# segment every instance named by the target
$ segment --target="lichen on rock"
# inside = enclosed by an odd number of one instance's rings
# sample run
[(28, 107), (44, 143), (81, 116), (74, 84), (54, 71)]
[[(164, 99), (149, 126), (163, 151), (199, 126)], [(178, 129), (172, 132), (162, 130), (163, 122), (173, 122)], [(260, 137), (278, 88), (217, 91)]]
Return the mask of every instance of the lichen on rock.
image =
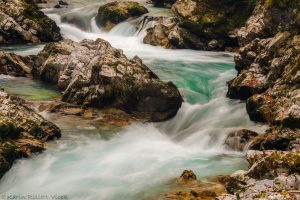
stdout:
[(34, 43), (49, 42), (54, 41), (58, 41), (62, 38), (61, 36), (59, 27), (55, 23), (54, 21), (49, 18), (41, 11), (39, 9), (36, 4), (31, 1), (27, 0), (4, 0), (0, 2), (0, 44), (11, 44)]
[(124, 21), (130, 18), (137, 17), (138, 17), (144, 14), (148, 13), (148, 9), (138, 3), (133, 1), (123, 1), (117, 2), (119, 1), (115, 1), (103, 5), (99, 7), (98, 13), (96, 17), (96, 22), (100, 28), (104, 28), (104, 30), (109, 30), (113, 27), (119, 23)]
[(55, 138), (59, 138), (61, 135), (60, 129), (50, 122), (46, 120), (27, 106), (25, 101), (17, 97), (9, 95), (9, 94), (3, 91), (0, 91), (0, 177), (2, 177), (5, 172), (9, 170), (15, 160), (21, 158), (30, 156), (32, 153), (39, 152), (45, 149), (46, 142)]
[(117, 108), (129, 113), (138, 115), (152, 121), (160, 121), (168, 119), (175, 116), (182, 103), (182, 98), (178, 90), (174, 84), (170, 82), (166, 83), (162, 82), (147, 66), (143, 64), (140, 58), (136, 57), (129, 59), (125, 56), (121, 50), (113, 48), (108, 42), (98, 38), (96, 41), (88, 40), (84, 40), (79, 43), (67, 40), (57, 43), (48, 44), (38, 55), (36, 59), (35, 66), (41, 79), (58, 85), (59, 89), (63, 91), (62, 101), (69, 103), (91, 107), (102, 108), (108, 107)]

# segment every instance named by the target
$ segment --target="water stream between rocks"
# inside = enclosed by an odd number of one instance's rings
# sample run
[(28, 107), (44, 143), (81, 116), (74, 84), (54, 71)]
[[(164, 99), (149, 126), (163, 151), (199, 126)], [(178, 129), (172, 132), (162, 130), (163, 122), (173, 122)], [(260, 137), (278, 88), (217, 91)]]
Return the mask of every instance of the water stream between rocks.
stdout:
[[(234, 66), (232, 54), (219, 52), (205, 52), (189, 50), (169, 50), (148, 45), (142, 44), (143, 30), (139, 31), (129, 22), (121, 23), (108, 33), (101, 32), (96, 26), (94, 20), (98, 3), (93, 6), (74, 0), (68, 10), (48, 9), (43, 10), (60, 26), (63, 37), (78, 41), (85, 39), (91, 39), (102, 38), (109, 41), (114, 47), (122, 49), (129, 58), (138, 55), (162, 80), (175, 82), (184, 98), (185, 102), (175, 118), (165, 122), (144, 124), (135, 123), (127, 127), (112, 130), (108, 127), (96, 127), (87, 120), (68, 116), (59, 116), (47, 113), (41, 113), (60, 127), (63, 131), (63, 137), (59, 140), (49, 143), (47, 150), (43, 153), (28, 159), (19, 160), (3, 178), (0, 183), (0, 193), (4, 194), (37, 195), (42, 194), (67, 195), (69, 199), (107, 199), (111, 200), (146, 199), (160, 193), (167, 189), (165, 182), (170, 178), (178, 177), (184, 169), (192, 169), (201, 180), (219, 174), (228, 174), (247, 167), (242, 153), (227, 150), (223, 144), (226, 137), (231, 131), (242, 128), (255, 129), (262, 128), (249, 120), (244, 103), (226, 98), (226, 82), (234, 77), (236, 72)], [(55, 87), (31, 79), (0, 76), (0, 85), (10, 92), (32, 100), (46, 100), (59, 95)], [(32, 46), (6, 47), (5, 50), (24, 55), (37, 53), (44, 45)], [(154, 13), (165, 11), (152, 9)], [(102, 137), (111, 133), (114, 137)]]

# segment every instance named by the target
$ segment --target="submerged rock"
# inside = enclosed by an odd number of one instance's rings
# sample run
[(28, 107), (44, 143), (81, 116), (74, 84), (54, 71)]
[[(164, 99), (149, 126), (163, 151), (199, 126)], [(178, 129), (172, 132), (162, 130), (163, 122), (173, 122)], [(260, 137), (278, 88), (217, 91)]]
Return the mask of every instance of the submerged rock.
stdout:
[(122, 51), (114, 48), (107, 42), (101, 39), (95, 41), (89, 40), (84, 40), (79, 43), (67, 40), (57, 43), (48, 44), (38, 55), (35, 62), (37, 72), (41, 79), (58, 85), (59, 89), (63, 91), (62, 101), (69, 103), (91, 107), (103, 108), (106, 107), (118, 108), (127, 112), (152, 121), (159, 121), (166, 120), (172, 117), (176, 114), (182, 103), (182, 98), (178, 90), (172, 82), (164, 83), (137, 57), (129, 59), (124, 55)]
[(47, 141), (61, 136), (61, 133), (58, 127), (46, 120), (41, 116), (37, 114), (30, 108), (25, 105), (25, 101), (17, 97), (12, 96), (8, 94), (3, 91), (0, 91), (0, 136), (1, 140), (0, 145), (0, 176), (2, 177), (5, 172), (9, 170), (14, 161), (15, 160), (24, 157), (29, 157), (32, 153), (39, 152), (43, 150)]
[(210, 182), (204, 182), (197, 180), (196, 175), (190, 170), (185, 170), (179, 178), (173, 180), (169, 183), (170, 185), (171, 191), (156, 199), (163, 200), (176, 200), (180, 199), (193, 200), (213, 200), (218, 196), (222, 194), (226, 194), (227, 193), (225, 189), (221, 184)]
[(105, 30), (109, 30), (114, 26), (121, 22), (133, 17), (138, 17), (144, 14), (148, 13), (148, 9), (144, 7), (138, 3), (133, 1), (114, 1), (116, 2), (111, 2), (104, 5), (100, 6), (98, 13), (96, 17), (96, 22), (98, 26), (105, 29)]
[(39, 9), (32, 1), (28, 0), (4, 0), (0, 2), (0, 44), (9, 44), (32, 43), (38, 43), (45, 42), (58, 41), (62, 38), (61, 36), (59, 27), (55, 23), (54, 21), (49, 18), (42, 12)]
[(242, 129), (231, 133), (229, 134), (224, 143), (225, 144), (229, 147), (234, 150), (242, 151), (246, 149), (253, 139), (257, 136), (258, 136), (258, 133), (246, 129)]

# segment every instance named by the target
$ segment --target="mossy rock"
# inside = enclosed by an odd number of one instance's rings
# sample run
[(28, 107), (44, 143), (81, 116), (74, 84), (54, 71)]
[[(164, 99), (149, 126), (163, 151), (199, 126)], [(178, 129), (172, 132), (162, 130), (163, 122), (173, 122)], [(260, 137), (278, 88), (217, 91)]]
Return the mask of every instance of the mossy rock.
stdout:
[(24, 7), (23, 15), (27, 18), (31, 20), (35, 23), (36, 23), (39, 28), (38, 31), (38, 36), (41, 41), (47, 42), (54, 41), (58, 41), (61, 39), (60, 30), (59, 28), (54, 21), (46, 16), (43, 12), (39, 10), (38, 5), (34, 4), (27, 0), (25, 0)]
[(185, 28), (194, 33), (200, 37), (208, 39), (220, 39), (225, 41), (229, 43), (233, 43), (229, 37), (229, 32), (244, 25), (246, 21), (251, 15), (256, 3), (255, 1), (237, 0), (222, 0), (218, 1), (204, 0), (179, 0), (173, 5), (172, 9), (175, 15), (179, 20), (180, 26)]
[(264, 5), (264, 7), (268, 9), (268, 8), (277, 7), (281, 8), (283, 9), (288, 7), (299, 8), (300, 4), (300, 2), (297, 2), (297, 0), (265, 0)]
[(136, 2), (129, 1), (126, 1), (122, 2), (114, 2), (108, 3), (100, 7), (98, 11), (98, 15), (96, 17), (96, 21), (99, 27), (106, 27), (106, 29), (110, 29), (111, 28), (115, 25), (128, 19), (132, 17), (138, 17), (144, 14), (148, 13), (148, 9)]
[(6, 117), (4, 117), (0, 115), (0, 139), (14, 138), (13, 139), (20, 137), (20, 128), (10, 119)]

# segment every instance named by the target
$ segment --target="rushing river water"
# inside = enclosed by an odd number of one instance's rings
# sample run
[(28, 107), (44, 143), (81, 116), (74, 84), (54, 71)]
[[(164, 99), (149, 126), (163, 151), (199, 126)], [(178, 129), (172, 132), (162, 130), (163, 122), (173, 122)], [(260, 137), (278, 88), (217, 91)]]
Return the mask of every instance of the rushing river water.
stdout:
[[(185, 101), (177, 116), (167, 122), (143, 124), (133, 124), (125, 128), (111, 130), (106, 127), (97, 128), (87, 121), (75, 117), (59, 116), (41, 113), (46, 117), (56, 123), (63, 131), (63, 137), (59, 140), (50, 143), (46, 151), (29, 159), (19, 160), (3, 178), (0, 184), (0, 193), (5, 194), (38, 195), (42, 194), (67, 195), (69, 199), (112, 200), (147, 199), (160, 192), (167, 189), (165, 181), (171, 178), (179, 176), (184, 169), (191, 169), (202, 179), (219, 174), (227, 174), (239, 169), (247, 168), (242, 153), (230, 151), (223, 145), (224, 140), (230, 131), (243, 128), (257, 129), (261, 128), (250, 121), (246, 112), (244, 103), (226, 98), (226, 82), (235, 76), (233, 60), (233, 55), (228, 53), (206, 52), (187, 50), (170, 50), (143, 44), (142, 41), (144, 30), (139, 31), (129, 22), (122, 23), (108, 33), (101, 32), (95, 25), (94, 18), (98, 6), (87, 6), (76, 0), (72, 9), (62, 11), (50, 9), (44, 9), (48, 16), (55, 20), (60, 27), (64, 37), (77, 41), (84, 39), (95, 39), (100, 37), (109, 41), (113, 46), (124, 50), (125, 54), (130, 58), (137, 54), (162, 80), (173, 81), (178, 87)], [(0, 76), (0, 85), (7, 90), (31, 100), (45, 100), (58, 95), (58, 91), (53, 87), (40, 82), (28, 79)], [(44, 46), (32, 46), (6, 47), (5, 50), (24, 55), (36, 53)], [(114, 137), (104, 138), (102, 134), (110, 134), (114, 132)], [(162, 12), (151, 8), (152, 12)]]

